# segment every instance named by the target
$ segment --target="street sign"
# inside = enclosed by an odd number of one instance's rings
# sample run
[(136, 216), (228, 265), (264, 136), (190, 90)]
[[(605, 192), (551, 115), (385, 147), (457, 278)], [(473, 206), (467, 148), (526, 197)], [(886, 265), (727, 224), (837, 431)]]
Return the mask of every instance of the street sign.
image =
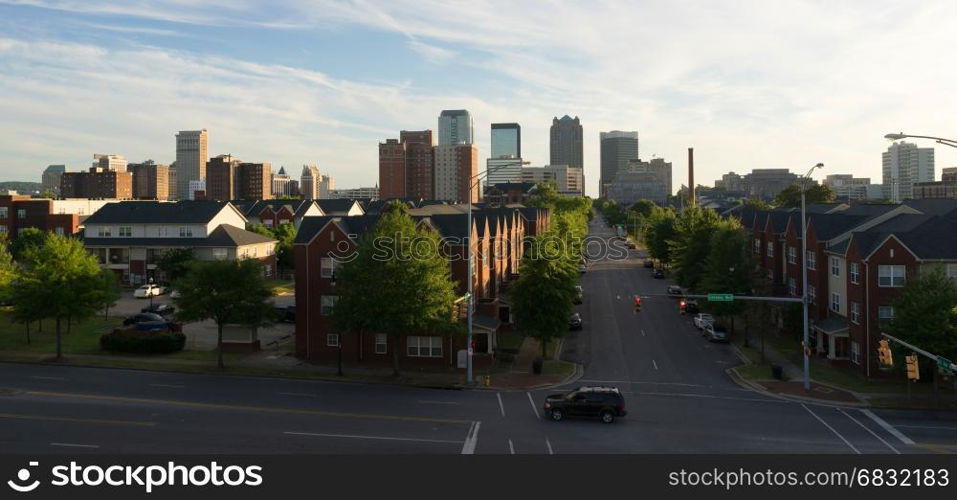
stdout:
[(942, 372), (948, 373), (952, 373), (953, 371), (951, 368), (952, 362), (948, 359), (942, 356), (938, 356), (937, 360), (939, 368)]
[(708, 294), (707, 299), (710, 302), (731, 302), (734, 298), (732, 294)]

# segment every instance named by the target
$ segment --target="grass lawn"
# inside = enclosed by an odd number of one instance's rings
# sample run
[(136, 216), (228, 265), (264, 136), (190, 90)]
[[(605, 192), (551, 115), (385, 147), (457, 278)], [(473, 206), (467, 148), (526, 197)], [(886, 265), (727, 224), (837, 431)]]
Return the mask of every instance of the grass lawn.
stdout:
[(774, 380), (771, 373), (771, 366), (768, 364), (750, 364), (733, 368), (741, 378), (754, 381), (763, 380)]
[[(0, 350), (35, 352), (47, 352), (54, 354), (56, 350), (55, 322), (51, 320), (44, 320), (42, 333), (37, 331), (38, 327), (36, 323), (31, 325), (30, 340), (28, 345), (25, 325), (11, 322), (11, 313), (5, 311), (0, 313)], [(122, 317), (112, 316), (108, 319), (104, 319), (102, 315), (98, 315), (73, 324), (70, 333), (66, 333), (67, 329), (65, 322), (61, 325), (61, 335), (62, 349), (64, 353), (83, 354), (95, 354), (100, 353), (99, 340), (101, 335), (122, 324)]]
[(271, 280), (266, 282), (266, 286), (276, 295), (283, 294), (293, 294), (295, 291), (295, 285), (294, 280)]
[(499, 333), (497, 341), (499, 349), (520, 349), (525, 337), (521, 332), (513, 331), (505, 332)]
[(569, 377), (575, 370), (575, 364), (569, 362), (557, 360), (547, 360), (543, 362), (542, 373), (544, 375), (560, 375), (563, 377)]

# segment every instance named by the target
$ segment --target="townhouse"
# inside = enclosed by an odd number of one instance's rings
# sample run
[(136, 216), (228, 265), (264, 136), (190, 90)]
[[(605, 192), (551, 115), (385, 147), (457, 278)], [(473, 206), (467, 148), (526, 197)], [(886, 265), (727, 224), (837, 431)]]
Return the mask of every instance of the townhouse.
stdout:
[(265, 277), (273, 276), (275, 272), (275, 240), (244, 229), (247, 221), (240, 211), (229, 202), (184, 200), (179, 202), (127, 201), (107, 204), (86, 219), (82, 238), (86, 248), (95, 255), (102, 266), (115, 272), (123, 282), (133, 285), (142, 284), (151, 278), (162, 282), (166, 278), (157, 272), (156, 263), (170, 249), (189, 248), (196, 260), (217, 260), (258, 259), (262, 264)]
[[(876, 375), (876, 347), (882, 328), (894, 315), (892, 303), (908, 278), (939, 266), (953, 278), (957, 276), (957, 200), (915, 200), (899, 204), (830, 204), (809, 206), (807, 210), (807, 291), (812, 344), (815, 353), (832, 364), (850, 366), (869, 376)], [(801, 227), (800, 212), (796, 210), (745, 211), (741, 215), (743, 225), (752, 232), (754, 249), (760, 267), (769, 277), (775, 295), (802, 296)]]
[(253, 200), (249, 201), (243, 200), (232, 201), (231, 203), (239, 209), (251, 225), (261, 225), (267, 228), (273, 228), (285, 223), (291, 223), (298, 229), (304, 217), (326, 215), (313, 200), (289, 199), (272, 199), (268, 200)]

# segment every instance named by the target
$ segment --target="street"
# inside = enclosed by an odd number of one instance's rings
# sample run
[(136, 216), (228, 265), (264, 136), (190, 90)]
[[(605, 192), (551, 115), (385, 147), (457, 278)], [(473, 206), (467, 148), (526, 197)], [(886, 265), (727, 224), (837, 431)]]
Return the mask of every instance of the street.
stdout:
[[(777, 399), (737, 386), (724, 371), (740, 362), (729, 345), (707, 343), (691, 324), (691, 318), (678, 313), (676, 299), (662, 296), (669, 281), (653, 279), (634, 250), (627, 260), (595, 261), (583, 276), (585, 302), (577, 307), (584, 319), (584, 329), (566, 338), (565, 355), (585, 365), (583, 378), (572, 385), (614, 385), (625, 394), (628, 416), (609, 426), (594, 420), (549, 421), (541, 412), (544, 395), (553, 391), (510, 392), (428, 389), (397, 386), (270, 378), (184, 374), (44, 365), (0, 364), (0, 448), (6, 452), (203, 453), (399, 453), (564, 454), (587, 453), (952, 453), (957, 451), (957, 416), (953, 413), (851, 409)], [(612, 237), (612, 231), (597, 218), (592, 225), (593, 235)], [(642, 313), (632, 311), (634, 294), (644, 295)]]

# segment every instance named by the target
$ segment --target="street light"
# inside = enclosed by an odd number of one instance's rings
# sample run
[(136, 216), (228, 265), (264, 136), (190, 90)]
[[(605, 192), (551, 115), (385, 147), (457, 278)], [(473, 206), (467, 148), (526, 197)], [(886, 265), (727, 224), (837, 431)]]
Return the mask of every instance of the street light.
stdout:
[(153, 301), (154, 291), (152, 287), (154, 281), (153, 277), (149, 277), (148, 282), (150, 286), (148, 291), (149, 301), (149, 306), (150, 312), (153, 312)]
[(806, 220), (806, 204), (805, 195), (808, 183), (812, 172), (816, 169), (824, 167), (823, 163), (819, 163), (810, 168), (803, 178), (802, 182), (801, 197), (802, 250), (802, 296), (803, 318), (803, 350), (804, 358), (803, 362), (804, 372), (804, 386), (805, 390), (810, 390), (810, 379), (809, 372), (810, 368), (809, 345), (809, 321), (807, 285), (807, 250), (806, 237), (807, 233)]
[(929, 139), (941, 144), (957, 148), (957, 140), (943, 138), (931, 136), (913, 135), (901, 132), (899, 133), (893, 133), (885, 134), (884, 138), (890, 140), (899, 140), (907, 138), (912, 138)]

